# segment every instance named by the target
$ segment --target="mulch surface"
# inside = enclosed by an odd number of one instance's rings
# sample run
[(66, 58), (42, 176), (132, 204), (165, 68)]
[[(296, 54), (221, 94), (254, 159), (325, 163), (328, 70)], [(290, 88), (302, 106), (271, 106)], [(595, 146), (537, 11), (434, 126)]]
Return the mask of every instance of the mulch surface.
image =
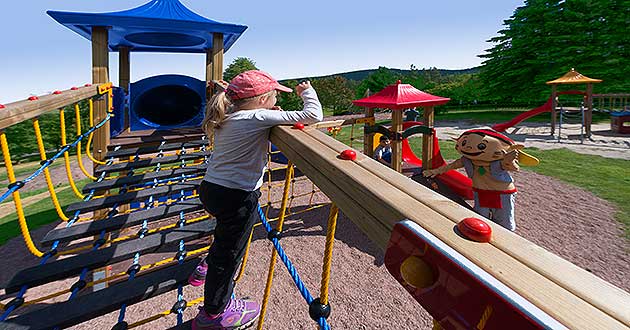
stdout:
[[(615, 208), (609, 203), (586, 191), (532, 172), (524, 171), (514, 175), (519, 190), (516, 209), (517, 223), (516, 233), (625, 290), (630, 292), (630, 270), (629, 245), (618, 222), (614, 220)], [(334, 329), (431, 329), (431, 317), (389, 274), (383, 264), (383, 253), (368, 240), (345, 216), (340, 215), (335, 239), (332, 271), (330, 285), (330, 300), (332, 311), (329, 321)], [(319, 295), (326, 230), (329, 207), (325, 206), (314, 210), (289, 217), (284, 227), (285, 235), (281, 242), (292, 262), (313, 296)], [(265, 320), (265, 329), (312, 329), (317, 325), (308, 317), (308, 308), (283, 265), (277, 263), (271, 296)], [(236, 289), (237, 296), (247, 296), (260, 300), (264, 292), (271, 251), (271, 246), (262, 227), (256, 227), (248, 263), (245, 272)], [(21, 238), (15, 238), (0, 247), (4, 260), (0, 278), (1, 283), (8, 281), (18, 270), (39, 263), (27, 251)], [(131, 323), (171, 308), (176, 299), (176, 292), (171, 292), (129, 307), (126, 313), (126, 321)], [(71, 329), (109, 329), (117, 322), (118, 310), (75, 327)], [(68, 288), (76, 278), (29, 290), (27, 300), (61, 288)], [(315, 204), (328, 202), (322, 193), (316, 193), (312, 200), (310, 195), (293, 199), (292, 211), (299, 211), (311, 202)], [(166, 329), (176, 324), (174, 314), (139, 327), (138, 329)], [(299, 180), (292, 194), (297, 195), (312, 191), (312, 184)], [(184, 291), (187, 301), (202, 296), (202, 289), (187, 286)], [(143, 263), (170, 257), (173, 253), (158, 253), (147, 257)], [(39, 239), (54, 226), (46, 226), (32, 232), (35, 239)], [(184, 320), (192, 319), (197, 312), (195, 307), (185, 310)], [(125, 270), (131, 261), (114, 265), (114, 270)], [(279, 200), (281, 188), (275, 188), (270, 200)], [(267, 194), (263, 193), (261, 205), (266, 203)], [(68, 298), (64, 295), (52, 301), (62, 301)], [(5, 304), (11, 298), (4, 295), (2, 300)], [(278, 202), (272, 208), (278, 209)]]

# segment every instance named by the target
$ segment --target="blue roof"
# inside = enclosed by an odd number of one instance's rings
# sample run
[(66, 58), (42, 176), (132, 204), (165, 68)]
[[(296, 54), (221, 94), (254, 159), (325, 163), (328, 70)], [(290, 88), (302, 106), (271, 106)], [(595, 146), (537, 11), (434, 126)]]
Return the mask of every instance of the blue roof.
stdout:
[(91, 27), (96, 26), (104, 26), (109, 28), (109, 47), (111, 51), (117, 51), (120, 46), (128, 46), (132, 52), (169, 52), (192, 53), (205, 53), (207, 49), (212, 48), (212, 33), (222, 33), (224, 37), (224, 51), (228, 50), (247, 28), (247, 26), (214, 21), (201, 16), (190, 10), (177, 0), (153, 0), (136, 8), (117, 12), (105, 13), (86, 13), (51, 11), (47, 12), (53, 19), (91, 41)]

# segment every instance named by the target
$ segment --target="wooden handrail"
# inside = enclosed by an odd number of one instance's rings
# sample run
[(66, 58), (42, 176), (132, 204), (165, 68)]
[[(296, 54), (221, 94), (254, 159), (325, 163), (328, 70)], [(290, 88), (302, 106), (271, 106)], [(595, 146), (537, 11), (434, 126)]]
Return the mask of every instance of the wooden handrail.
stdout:
[(418, 224), (472, 262), (570, 329), (626, 329), (630, 322), (630, 294), (601, 279), (587, 271), (488, 220), (493, 232), (493, 238), (490, 243), (482, 244), (467, 240), (457, 235), (454, 229), (456, 223), (467, 217), (481, 217), (475, 213), (359, 153), (355, 161), (342, 160), (337, 157), (347, 146), (319, 130), (307, 127), (303, 131), (281, 126), (272, 129), (270, 140), (312, 181), (382, 250), (386, 248), (393, 226), (402, 219), (408, 219)]
[(71, 105), (79, 101), (98, 95), (98, 85), (92, 85), (88, 86), (80, 87), (75, 90), (70, 89), (62, 91), (58, 94), (52, 94), (40, 96), (34, 100), (24, 100), (6, 104), (4, 109), (0, 109), (0, 130), (1, 130), (27, 120), (37, 117), (45, 113), (62, 108), (66, 106)]

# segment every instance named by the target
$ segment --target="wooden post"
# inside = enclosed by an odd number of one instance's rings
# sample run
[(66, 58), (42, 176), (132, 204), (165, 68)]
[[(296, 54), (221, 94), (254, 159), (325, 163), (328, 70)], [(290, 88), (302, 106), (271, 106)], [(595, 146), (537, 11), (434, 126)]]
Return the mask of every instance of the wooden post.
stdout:
[(214, 90), (210, 88), (212, 80), (213, 80), (212, 71), (213, 70), (212, 65), (212, 49), (207, 49), (206, 52), (206, 66), (205, 70), (206, 84), (206, 102), (209, 101), (210, 97), (214, 94)]
[(212, 57), (211, 70), (211, 75), (213, 80), (219, 80), (223, 79), (223, 57), (224, 53), (223, 42), (223, 34), (219, 33), (213, 33)]
[(391, 167), (398, 172), (401, 172), (402, 168), (401, 164), (402, 160), (402, 142), (396, 137), (400, 134), (402, 134), (403, 113), (402, 109), (396, 110), (392, 109), (392, 122), (391, 131), (395, 135), (391, 142), (392, 146), (392, 160)]
[[(423, 170), (427, 170), (432, 168), (433, 142), (433, 136), (429, 135), (423, 134), (422, 162), (422, 166)], [(434, 124), (434, 106), (423, 107), (423, 119), (424, 125), (433, 128)]]
[(593, 111), (593, 85), (592, 83), (588, 83), (586, 89), (586, 105), (587, 109), (585, 117), (586, 136), (589, 137), (591, 136), (592, 113)]
[[(92, 84), (100, 84), (109, 82), (109, 62), (108, 33), (107, 28), (103, 27), (92, 27)], [(102, 161), (105, 157), (109, 140), (110, 125), (108, 121), (99, 129), (94, 132), (93, 147), (93, 153), (95, 158)], [(99, 123), (107, 116), (108, 99), (106, 96), (94, 102), (94, 125)]]
[[(109, 59), (108, 32), (106, 27), (100, 27), (96, 26), (92, 28), (92, 83), (96, 85), (109, 82)], [(93, 155), (98, 160), (104, 160), (110, 140), (110, 124), (108, 120), (106, 123), (94, 132), (93, 144)], [(107, 109), (111, 106), (109, 98), (106, 93), (106, 95), (94, 101), (94, 125), (100, 123), (107, 115)], [(92, 273), (93, 280), (101, 279), (108, 276), (108, 268), (95, 269)], [(104, 210), (99, 210), (94, 212), (94, 217), (100, 217), (108, 213)], [(95, 285), (93, 289), (94, 291), (102, 289), (106, 287), (106, 282), (99, 285)], [(93, 174), (98, 164), (93, 163)], [(104, 239), (108, 239), (107, 235)]]
[[(365, 125), (364, 123), (364, 154), (370, 157), (373, 157), (374, 146), (373, 139), (374, 133), (366, 133), (366, 128), (371, 125), (368, 124), (370, 123), (366, 123)], [(369, 118), (374, 117), (374, 108), (366, 107), (365, 110), (365, 118)]]
[[(124, 90), (125, 94), (129, 94), (130, 74), (130, 51), (129, 47), (121, 46), (119, 49), (119, 86)], [(129, 114), (127, 109), (123, 109), (124, 117), (123, 130), (128, 131), (130, 127)]]
[(556, 86), (554, 83), (552, 86), (552, 91), (551, 96), (552, 100), (551, 105), (551, 133), (552, 137), (555, 134), (556, 118), (557, 96)]

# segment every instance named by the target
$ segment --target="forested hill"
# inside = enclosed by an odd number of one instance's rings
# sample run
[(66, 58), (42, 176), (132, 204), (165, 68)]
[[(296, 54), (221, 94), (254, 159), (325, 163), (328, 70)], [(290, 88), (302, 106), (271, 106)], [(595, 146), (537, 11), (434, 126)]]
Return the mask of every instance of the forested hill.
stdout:
[[(370, 75), (376, 72), (379, 69), (367, 69), (363, 70), (353, 71), (348, 72), (338, 73), (322, 76), (308, 77), (304, 77), (288, 79), (283, 81), (291, 80), (312, 79), (327, 78), (336, 76), (340, 76), (348, 80), (355, 81), (361, 81), (365, 79)], [(473, 74), (479, 72), (479, 67), (473, 67), (475, 68), (461, 69), (457, 70), (439, 69), (419, 69), (422, 70), (436, 70), (442, 76), (446, 76), (466, 74)], [(389, 68), (390, 72), (398, 76), (404, 76), (411, 75), (415, 71), (419, 70), (409, 70)]]

